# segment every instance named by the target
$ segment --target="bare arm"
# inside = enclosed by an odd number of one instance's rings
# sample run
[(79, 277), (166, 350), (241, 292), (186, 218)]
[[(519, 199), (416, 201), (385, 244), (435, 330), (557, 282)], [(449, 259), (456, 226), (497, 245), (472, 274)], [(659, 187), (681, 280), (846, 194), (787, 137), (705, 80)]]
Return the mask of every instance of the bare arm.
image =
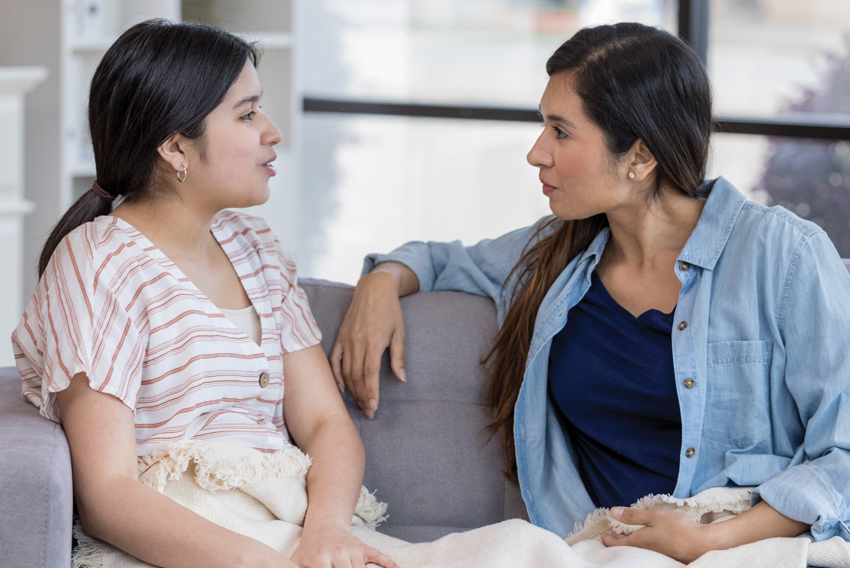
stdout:
[(367, 546), (351, 535), (351, 522), (354, 509), (359, 496), (365, 465), (365, 454), (362, 442), (335, 387), (329, 366), (320, 345), (285, 355), (283, 359), (285, 376), (284, 417), (287, 428), (300, 448), (313, 459), (307, 478), (307, 487), (309, 504), (301, 543), (291, 559), (301, 566), (343, 567), (360, 566), (370, 562), (389, 568), (399, 568), (389, 557)]
[(138, 481), (134, 419), (132, 411), (115, 397), (91, 389), (87, 377), (82, 373), (75, 376), (67, 389), (57, 394), (60, 411), (71, 451), (75, 498), (83, 527), (90, 535), (105, 541), (146, 562), (166, 568), (259, 567), (294, 567), (290, 561), (266, 545), (218, 526)]
[(810, 526), (786, 517), (775, 510), (767, 503), (763, 501), (744, 513), (727, 521), (711, 524), (699, 524), (678, 513), (666, 511), (647, 511), (625, 508), (613, 508), (612, 514), (622, 511), (621, 521), (627, 524), (646, 526), (627, 536), (605, 533), (602, 539), (605, 546), (632, 546), (657, 551), (687, 564), (712, 550), (723, 550), (770, 538), (783, 537), (795, 537), (809, 530)]
[(405, 265), (394, 262), (387, 262), (379, 265), (371, 272), (361, 278), (357, 285), (352, 303), (341, 326), (330, 356), (334, 377), (340, 391), (348, 386), (353, 397), (368, 418), (372, 419), (379, 403), (379, 376), (381, 357), (388, 346), (393, 373), (401, 380), (406, 381), (404, 366), (404, 322), (398, 298), (419, 291), (419, 282), (416, 274)]

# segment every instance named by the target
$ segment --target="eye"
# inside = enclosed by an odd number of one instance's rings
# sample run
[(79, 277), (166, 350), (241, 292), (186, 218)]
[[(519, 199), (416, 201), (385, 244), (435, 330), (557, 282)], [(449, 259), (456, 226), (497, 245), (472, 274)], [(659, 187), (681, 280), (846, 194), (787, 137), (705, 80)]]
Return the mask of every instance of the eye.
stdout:
[(556, 133), (556, 138), (561, 139), (567, 138), (568, 135), (564, 131), (557, 127), (553, 127)]
[(251, 120), (256, 113), (256, 111), (252, 110), (250, 112), (245, 115), (244, 114), (240, 119), (246, 121)]

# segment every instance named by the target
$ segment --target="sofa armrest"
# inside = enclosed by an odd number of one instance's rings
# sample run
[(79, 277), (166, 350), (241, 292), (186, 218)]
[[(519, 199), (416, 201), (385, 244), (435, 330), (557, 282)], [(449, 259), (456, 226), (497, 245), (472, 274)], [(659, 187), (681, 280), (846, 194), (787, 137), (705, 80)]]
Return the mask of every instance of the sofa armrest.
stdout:
[(66, 568), (70, 565), (72, 538), (73, 495), (69, 446), (61, 426), (40, 416), (36, 408), (21, 396), (21, 379), (15, 367), (0, 368), (0, 536), (0, 565), (21, 568)]

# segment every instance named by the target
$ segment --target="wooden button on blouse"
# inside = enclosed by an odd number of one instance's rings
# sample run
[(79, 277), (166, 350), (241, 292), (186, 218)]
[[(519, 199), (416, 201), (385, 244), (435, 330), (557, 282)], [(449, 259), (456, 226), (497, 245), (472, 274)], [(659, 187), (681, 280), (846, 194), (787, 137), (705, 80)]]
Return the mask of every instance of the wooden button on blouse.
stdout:
[(686, 451), (686, 457), (688, 458), (692, 458), (695, 454), (696, 453), (694, 448), (688, 448)]
[(688, 325), (686, 321), (682, 321), (679, 325), (677, 329), (682, 330), (686, 329)]
[(686, 378), (684, 382), (684, 386), (689, 389), (693, 387), (695, 383), (693, 379), (691, 378)]
[(259, 384), (261, 388), (265, 388), (268, 386), (269, 382), (269, 374), (266, 372), (264, 372), (260, 374), (259, 379)]
[(681, 261), (683, 262), (679, 262), (679, 269), (684, 272), (686, 272), (689, 270), (690, 266), (688, 263)]

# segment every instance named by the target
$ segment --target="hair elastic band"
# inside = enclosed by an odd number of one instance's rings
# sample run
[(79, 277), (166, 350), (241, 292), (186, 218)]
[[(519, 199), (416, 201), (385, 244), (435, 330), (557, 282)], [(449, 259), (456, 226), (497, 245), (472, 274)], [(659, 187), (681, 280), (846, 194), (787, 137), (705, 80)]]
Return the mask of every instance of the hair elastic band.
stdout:
[(95, 179), (91, 189), (94, 193), (103, 200), (110, 202), (114, 200), (117, 196), (110, 193), (103, 189)]

